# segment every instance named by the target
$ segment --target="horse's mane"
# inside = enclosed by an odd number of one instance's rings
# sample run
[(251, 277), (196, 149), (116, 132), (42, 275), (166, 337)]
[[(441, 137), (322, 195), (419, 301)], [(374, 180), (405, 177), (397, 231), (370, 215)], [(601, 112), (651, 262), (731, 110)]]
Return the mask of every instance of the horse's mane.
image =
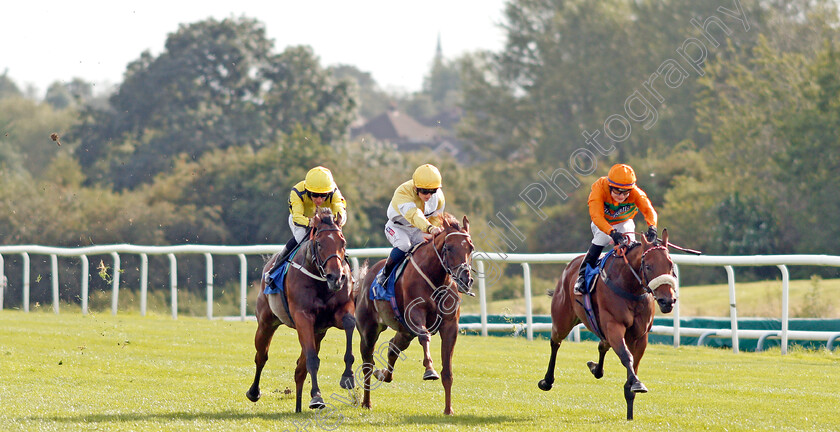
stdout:
[(322, 224), (333, 226), (334, 224), (333, 214), (331, 209), (326, 207), (322, 207), (318, 209), (317, 215), (320, 219)]
[(455, 229), (459, 231), (461, 230), (461, 227), (459, 222), (457, 218), (453, 215), (449, 213), (445, 212), (442, 215), (442, 219), (449, 225), (453, 227)]

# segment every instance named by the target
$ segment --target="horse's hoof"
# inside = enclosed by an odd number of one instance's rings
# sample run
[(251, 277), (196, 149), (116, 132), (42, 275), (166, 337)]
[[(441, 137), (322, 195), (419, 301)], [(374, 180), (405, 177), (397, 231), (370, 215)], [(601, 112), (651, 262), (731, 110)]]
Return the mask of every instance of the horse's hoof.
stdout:
[(597, 363), (590, 361), (587, 364), (587, 365), (593, 375), (596, 379), (599, 379), (603, 377), (603, 369), (599, 369)]
[(552, 389), (553, 385), (553, 383), (549, 383), (544, 379), (539, 381), (538, 386), (541, 390), (546, 391), (548, 391)]
[(454, 415), (454, 410), (452, 408), (448, 408), (444, 410), (443, 414), (446, 415)]
[(389, 383), (392, 381), (392, 375), (383, 370), (378, 369), (374, 371), (374, 375), (378, 381)]
[(636, 381), (631, 387), (631, 391), (635, 393), (645, 393), (649, 391), (641, 381)]
[(249, 400), (253, 402), (257, 402), (260, 398), (261, 396), (261, 392), (260, 394), (259, 390), (255, 391), (250, 390), (246, 392), (246, 396)]
[(353, 374), (349, 376), (342, 376), (341, 380), (340, 381), (340, 387), (347, 390), (354, 389), (355, 385)]
[(313, 397), (309, 404), (309, 408), (312, 409), (321, 409), (325, 408), (326, 404), (325, 404), (323, 399), (320, 395), (318, 396)]
[(440, 377), (437, 372), (433, 369), (429, 369), (428, 371), (427, 369), (423, 376), (423, 380), (436, 380), (440, 379)]

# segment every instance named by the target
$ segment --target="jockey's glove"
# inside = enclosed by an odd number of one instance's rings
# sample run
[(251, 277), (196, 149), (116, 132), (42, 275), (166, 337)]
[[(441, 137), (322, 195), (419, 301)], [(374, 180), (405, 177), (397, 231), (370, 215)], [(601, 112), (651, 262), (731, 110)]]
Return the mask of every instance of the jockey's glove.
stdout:
[(651, 225), (648, 229), (646, 234), (646, 238), (648, 242), (652, 242), (656, 240), (658, 235), (656, 226)]
[(621, 233), (620, 233), (616, 230), (612, 230), (609, 234), (615, 244), (615, 245), (619, 245), (623, 243), (625, 238), (625, 236)]

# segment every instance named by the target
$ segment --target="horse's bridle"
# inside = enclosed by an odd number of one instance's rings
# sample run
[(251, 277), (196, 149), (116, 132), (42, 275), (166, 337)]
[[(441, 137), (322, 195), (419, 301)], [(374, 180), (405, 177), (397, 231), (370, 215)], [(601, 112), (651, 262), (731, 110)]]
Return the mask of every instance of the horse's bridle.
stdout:
[(471, 265), (466, 262), (459, 264), (454, 270), (446, 265), (445, 261), (447, 252), (446, 245), (446, 239), (452, 235), (461, 235), (469, 237), (469, 234), (458, 231), (447, 234), (444, 238), (442, 249), (444, 250), (442, 255), (433, 244), (433, 248), (444, 271), (455, 281), (459, 291), (463, 293), (470, 293), (470, 288), (464, 285), (460, 278), (465, 272), (469, 274), (471, 271)]
[(325, 276), (326, 272), (324, 267), (330, 259), (335, 258), (341, 261), (342, 258), (336, 253), (331, 254), (322, 261), (319, 253), (320, 249), (320, 244), (315, 238), (319, 233), (329, 231), (336, 231), (341, 232), (341, 229), (337, 228), (325, 228), (318, 230), (312, 234), (311, 241), (313, 245), (313, 249), (314, 261), (317, 269), (321, 276), (326, 280)]
[[(661, 244), (652, 247), (644, 251), (641, 256), (640, 263), (640, 268), (641, 278), (634, 268), (629, 262), (623, 250), (620, 254), (635, 278), (647, 293), (653, 294), (653, 290), (657, 287), (651, 288), (648, 284), (661, 276), (658, 276), (652, 280), (648, 280), (645, 270), (645, 256), (650, 252), (656, 250), (664, 250), (667, 254), (667, 246), (661, 245)], [(673, 276), (673, 262), (669, 257), (669, 262), (671, 262), (671, 271), (670, 275)], [(623, 246), (625, 249), (627, 246)]]
[(329, 231), (336, 231), (341, 232), (341, 229), (337, 228), (327, 228), (319, 230), (313, 234), (311, 240), (314, 246), (313, 250), (314, 260), (317, 268), (322, 277), (326, 272), (324, 268), (325, 265), (330, 259), (335, 258), (341, 261), (341, 257), (336, 253), (331, 254), (322, 261), (319, 253), (320, 249), (320, 244), (315, 238), (319, 233)]
[(341, 257), (335, 253), (322, 260), (321, 260), (319, 251), (320, 249), (320, 243), (315, 238), (316, 235), (322, 232), (329, 231), (337, 231), (341, 232), (341, 229), (337, 228), (326, 228), (310, 232), (310, 241), (312, 245), (312, 255), (314, 256), (313, 260), (319, 275), (315, 275), (302, 266), (290, 260), (290, 265), (296, 268), (306, 275), (313, 279), (324, 282), (327, 281), (326, 274), (325, 265), (330, 259), (335, 258), (341, 261)]

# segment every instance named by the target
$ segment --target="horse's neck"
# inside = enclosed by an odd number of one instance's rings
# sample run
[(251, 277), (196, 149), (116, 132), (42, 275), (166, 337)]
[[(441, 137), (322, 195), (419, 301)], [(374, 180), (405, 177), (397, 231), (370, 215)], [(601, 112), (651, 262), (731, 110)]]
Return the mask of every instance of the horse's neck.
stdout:
[(609, 276), (614, 279), (621, 282), (628, 291), (635, 291), (641, 287), (634, 273), (639, 276), (640, 272), (642, 247), (638, 246), (630, 250), (625, 252), (626, 260), (617, 254), (613, 255), (612, 272)]
[(312, 250), (312, 246), (313, 242), (308, 239), (302, 241), (299, 251), (297, 255), (300, 256), (298, 264), (299, 264), (308, 270), (313, 270), (315, 266), (314, 267), (314, 262)]
[[(437, 237), (430, 244), (418, 249), (412, 256), (418, 266), (435, 286), (440, 286), (447, 276), (442, 263), (438, 257), (438, 253)], [(437, 236), (442, 238), (441, 243), (445, 242), (445, 234), (442, 233)], [(417, 252), (422, 252), (426, 255), (419, 258)]]

